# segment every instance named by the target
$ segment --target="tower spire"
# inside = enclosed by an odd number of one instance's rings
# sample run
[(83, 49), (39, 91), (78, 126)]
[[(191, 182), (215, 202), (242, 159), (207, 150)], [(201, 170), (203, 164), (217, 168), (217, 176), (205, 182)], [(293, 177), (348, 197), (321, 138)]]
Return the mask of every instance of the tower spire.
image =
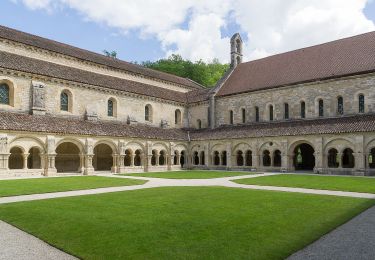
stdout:
[(230, 42), (231, 44), (231, 67), (234, 68), (239, 64), (242, 63), (243, 55), (242, 50), (243, 52), (243, 42), (239, 33), (235, 33), (231, 38)]

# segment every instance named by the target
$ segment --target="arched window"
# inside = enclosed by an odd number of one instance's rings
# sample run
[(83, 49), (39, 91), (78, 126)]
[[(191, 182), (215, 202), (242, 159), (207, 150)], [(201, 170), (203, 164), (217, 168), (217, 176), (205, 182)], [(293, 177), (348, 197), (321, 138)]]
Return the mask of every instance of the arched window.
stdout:
[(236, 157), (237, 161), (237, 166), (243, 166), (244, 164), (244, 160), (243, 153), (240, 149), (238, 152), (237, 150), (237, 157), (236, 155), (237, 159)]
[(221, 155), (222, 155), (222, 165), (225, 166), (227, 165), (227, 152), (225, 151), (223, 151)]
[(193, 159), (194, 165), (199, 165), (199, 156), (197, 150), (195, 153), (194, 151), (194, 155)]
[(109, 117), (113, 117), (114, 115), (114, 101), (111, 99), (109, 99), (107, 103), (107, 114)]
[(289, 119), (289, 104), (288, 103), (284, 103), (284, 119)]
[(359, 113), (364, 113), (365, 111), (365, 99), (363, 94), (361, 94), (358, 96), (359, 108)]
[(0, 86), (0, 104), (3, 104), (10, 105), (10, 91), (9, 86), (5, 83), (1, 83)]
[(214, 160), (213, 158), (214, 162), (215, 167), (216, 166), (220, 165), (220, 155), (218, 151), (215, 151), (214, 154)]
[(200, 156), (200, 163), (201, 165), (205, 165), (205, 152), (203, 151), (201, 151)]
[(336, 149), (332, 148), (328, 151), (328, 167), (331, 168), (337, 168), (339, 167), (339, 163), (338, 152)]
[(161, 152), (160, 150), (159, 157), (159, 165), (161, 166), (166, 165), (166, 152), (162, 150)]
[(266, 149), (263, 153), (263, 166), (267, 167), (271, 166), (271, 161), (270, 152), (267, 150)]
[(281, 167), (281, 152), (279, 150), (275, 150), (277, 151), (274, 151), (273, 156), (273, 166), (276, 167)]
[(175, 112), (175, 124), (177, 125), (181, 125), (181, 111), (178, 109), (176, 109)]
[(343, 99), (340, 95), (337, 99), (337, 112), (339, 115), (343, 115), (344, 111), (344, 108)]
[(245, 108), (242, 108), (241, 113), (242, 111), (242, 123), (245, 123), (246, 121), (246, 112)]
[(142, 151), (138, 149), (138, 150), (135, 151), (134, 164), (134, 166), (140, 166), (142, 165), (142, 161), (141, 154), (142, 156)]
[(245, 164), (245, 166), (252, 166), (252, 151), (248, 150), (246, 153)]
[(306, 116), (306, 105), (304, 101), (302, 101), (301, 104), (300, 116), (301, 118), (305, 118)]
[(202, 123), (200, 119), (197, 119), (197, 128), (200, 129), (202, 128)]
[(69, 104), (71, 101), (69, 99), (69, 94), (65, 91), (63, 91), (60, 96), (60, 107), (61, 111), (69, 111)]
[(274, 110), (273, 105), (270, 105), (269, 108), (269, 120), (272, 121), (273, 121), (274, 117)]
[(238, 38), (236, 41), (236, 51), (237, 53), (241, 53), (241, 42)]
[(234, 121), (234, 115), (232, 110), (230, 110), (229, 113), (230, 120), (230, 124), (233, 125)]
[(152, 122), (152, 106), (148, 104), (148, 105), (145, 106), (145, 121)]
[(256, 106), (255, 109), (255, 121), (258, 122), (259, 122), (259, 107)]
[(347, 148), (343, 151), (342, 158), (342, 167), (345, 168), (354, 168), (355, 162), (355, 160), (353, 154), (353, 150), (349, 148)]
[(318, 104), (318, 109), (319, 117), (323, 117), (324, 115), (324, 103), (322, 99), (319, 99)]

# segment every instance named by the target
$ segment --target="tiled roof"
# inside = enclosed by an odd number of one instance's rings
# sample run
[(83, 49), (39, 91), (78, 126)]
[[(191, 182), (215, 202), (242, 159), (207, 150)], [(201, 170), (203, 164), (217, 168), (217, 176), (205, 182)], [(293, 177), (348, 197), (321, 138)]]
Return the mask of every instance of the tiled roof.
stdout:
[(186, 132), (180, 129), (165, 129), (143, 125), (130, 125), (121, 122), (105, 121), (88, 121), (76, 118), (66, 118), (47, 116), (30, 115), (20, 113), (0, 112), (0, 130), (13, 131), (22, 131), (33, 132), (50, 133), (63, 134), (82, 135), (105, 136), (135, 138), (171, 140), (187, 140), (187, 136)]
[(278, 122), (256, 123), (246, 125), (230, 126), (224, 126), (214, 129), (210, 129), (194, 130), (190, 132), (190, 136), (191, 140), (207, 140), (228, 139), (232, 139), (260, 137), (289, 136), (321, 134), (336, 134), (343, 133), (366, 132), (375, 132), (375, 114), (369, 114), (367, 115), (360, 115), (335, 118), (330, 118), (299, 120)]
[(205, 101), (209, 100), (210, 89), (204, 89), (200, 90), (196, 90), (190, 91), (186, 93), (187, 98), (187, 102), (190, 103), (195, 103), (203, 101)]
[(47, 62), (40, 60), (17, 55), (0, 51), (0, 67), (3, 68), (51, 77), (61, 79), (87, 84), (107, 88), (143, 95), (160, 98), (168, 100), (186, 103), (186, 94), (181, 92), (175, 91), (137, 82), (100, 74), (65, 66)]
[(47, 50), (84, 60), (122, 70), (170, 82), (188, 87), (194, 89), (202, 89), (201, 85), (186, 78), (182, 78), (177, 76), (162, 72), (146, 68), (142, 66), (130, 63), (120, 60), (107, 57), (103, 55), (92, 52), (82, 49), (58, 42), (30, 34), (6, 27), (0, 25), (0, 38), (2, 38), (28, 45)]
[(272, 88), (306, 82), (371, 72), (375, 71), (375, 32), (368, 33), (327, 43), (272, 56), (265, 58), (245, 63), (239, 64), (234, 71), (218, 92), (217, 96), (223, 96)]

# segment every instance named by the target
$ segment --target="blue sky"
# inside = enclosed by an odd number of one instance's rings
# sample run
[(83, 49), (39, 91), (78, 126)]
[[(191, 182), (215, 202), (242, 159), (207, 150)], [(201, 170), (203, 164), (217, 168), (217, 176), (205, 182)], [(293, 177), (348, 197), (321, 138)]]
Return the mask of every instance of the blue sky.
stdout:
[[(206, 59), (218, 58), (225, 63), (228, 41), (228, 37), (239, 30), (243, 36), (248, 51), (246, 59), (256, 58), (291, 49), (319, 43), (330, 39), (331, 31), (325, 32), (324, 23), (322, 21), (322, 33), (314, 38), (314, 33), (305, 36), (294, 28), (292, 32), (288, 33), (286, 25), (278, 30), (268, 28), (278, 28), (280, 22), (274, 21), (275, 25), (267, 24), (269, 20), (261, 21), (257, 24), (253, 21), (248, 21), (246, 15), (241, 16), (241, 8), (228, 12), (214, 8), (195, 11), (190, 7), (189, 11), (181, 22), (174, 22), (166, 29), (153, 28), (150, 32), (147, 23), (144, 27), (125, 24), (117, 21), (112, 21), (108, 18), (92, 18), (93, 14), (77, 5), (62, 5), (57, 8), (43, 8), (33, 6), (32, 0), (27, 4), (21, 1), (3, 0), (0, 4), (2, 12), (0, 24), (6, 26), (100, 53), (105, 49), (110, 50), (117, 50), (119, 58), (129, 61), (135, 61), (156, 60), (174, 52), (180, 52), (185, 58), (192, 59), (202, 58)], [(372, 30), (372, 26), (367, 23), (375, 20), (375, 1), (368, 1), (363, 12), (368, 21), (357, 22), (358, 18), (351, 23), (343, 25), (337, 23), (336, 33), (332, 39)], [(206, 37), (204, 29), (206, 23), (212, 23), (212, 31), (220, 30), (215, 34), (208, 31)], [(290, 41), (298, 33), (307, 40), (297, 43)], [(212, 48), (205, 50), (197, 50), (197, 46), (202, 46), (206, 42)], [(316, 21), (312, 24), (306, 24), (306, 29), (314, 25), (313, 30), (320, 31)], [(266, 23), (269, 34), (263, 36), (261, 28)], [(188, 41), (201, 41), (202, 45), (191, 45)], [(341, 15), (337, 10), (338, 15), (332, 14), (332, 21)], [(364, 24), (358, 31), (358, 23)], [(254, 9), (263, 7), (254, 5)], [(279, 18), (286, 21), (285, 16)], [(208, 25), (206, 30), (211, 30)], [(199, 22), (204, 23), (201, 27)], [(274, 38), (269, 37), (276, 34)], [(198, 31), (195, 36), (194, 31)]]

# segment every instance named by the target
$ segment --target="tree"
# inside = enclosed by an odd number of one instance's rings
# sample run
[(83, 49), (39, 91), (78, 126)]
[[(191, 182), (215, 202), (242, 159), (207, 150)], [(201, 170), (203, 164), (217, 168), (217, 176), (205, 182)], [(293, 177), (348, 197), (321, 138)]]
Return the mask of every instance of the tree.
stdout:
[(117, 57), (117, 52), (116, 51), (112, 51), (110, 52), (106, 50), (103, 50), (104, 55), (106, 55), (108, 57), (116, 59)]
[(217, 82), (229, 68), (229, 64), (221, 64), (216, 58), (212, 62), (206, 63), (201, 60), (194, 62), (194, 63), (188, 60), (184, 60), (180, 55), (172, 54), (169, 58), (165, 59), (161, 59), (157, 61), (153, 62), (149, 61), (143, 62), (142, 65), (149, 68), (173, 74), (181, 77), (188, 78), (204, 86), (209, 87), (213, 87)]

